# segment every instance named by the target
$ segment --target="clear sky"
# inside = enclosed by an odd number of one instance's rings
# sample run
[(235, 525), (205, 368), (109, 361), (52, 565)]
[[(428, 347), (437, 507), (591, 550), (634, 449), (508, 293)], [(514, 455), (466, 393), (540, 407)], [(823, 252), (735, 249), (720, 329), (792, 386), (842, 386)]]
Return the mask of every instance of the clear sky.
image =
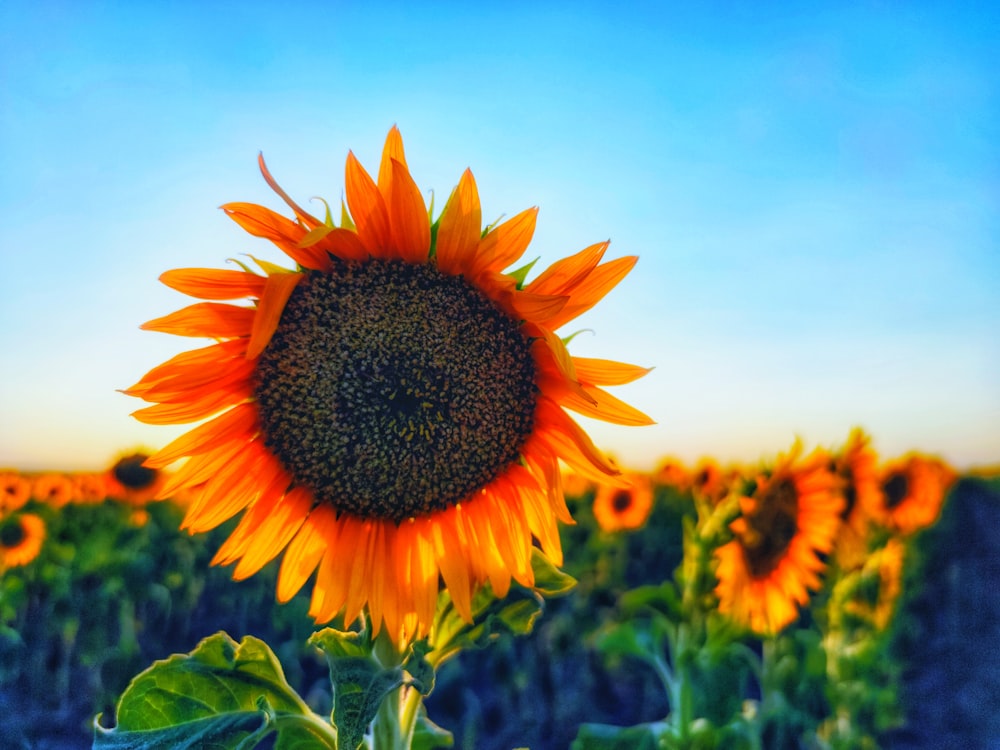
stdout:
[(610, 256), (640, 255), (635, 271), (579, 324), (570, 352), (656, 366), (646, 379), (614, 391), (655, 418), (656, 427), (625, 428), (584, 421), (600, 445), (639, 469), (665, 455), (751, 461), (781, 452), (799, 435), (808, 445), (839, 446), (853, 425), (863, 425), (885, 457), (916, 449), (938, 454), (962, 467), (1000, 462), (1000, 11), (996, 3), (645, 3), (113, 2), (10, 0), (0, 7), (0, 468), (102, 469), (124, 450), (162, 445), (183, 429), (143, 426), (128, 415), (142, 403), (116, 392), (168, 357), (191, 346), (190, 340), (137, 330), (139, 324), (189, 302), (155, 280), (168, 267), (222, 266), (244, 252), (278, 259), (216, 209), (222, 202), (247, 201), (284, 208), (259, 177), (255, 159), (262, 151), (278, 181), (296, 198), (341, 198), (348, 149), (374, 171), (387, 129), (399, 125), (417, 184), (445, 197), (466, 167), (472, 167), (488, 220), (538, 205), (539, 223), (529, 255), (544, 264), (610, 237)]

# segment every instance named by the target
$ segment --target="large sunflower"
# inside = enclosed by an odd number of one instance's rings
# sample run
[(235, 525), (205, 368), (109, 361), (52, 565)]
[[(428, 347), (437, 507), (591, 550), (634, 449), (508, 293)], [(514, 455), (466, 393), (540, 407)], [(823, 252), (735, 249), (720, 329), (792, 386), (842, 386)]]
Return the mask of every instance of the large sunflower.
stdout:
[[(476, 183), (467, 169), (435, 222), (408, 170), (399, 131), (390, 130), (375, 180), (349, 152), (341, 225), (309, 215), (280, 189), (260, 159), (262, 176), (295, 213), (294, 221), (253, 203), (227, 203), (222, 210), (251, 234), (272, 241), (296, 263), (293, 271), (258, 261), (262, 275), (248, 270), (180, 269), (163, 274), (164, 284), (204, 301), (145, 324), (146, 329), (217, 340), (209, 346), (179, 355), (157, 367), (126, 392), (156, 404), (134, 413), (140, 421), (157, 424), (186, 423), (213, 417), (155, 453), (146, 465), (160, 469), (185, 456), (191, 457), (159, 493), (197, 488), (183, 524), (193, 533), (211, 529), (243, 510), (247, 511), (213, 561), (236, 564), (235, 578), (250, 576), (284, 550), (276, 593), (285, 602), (316, 572), (310, 614), (322, 623), (340, 614), (350, 623), (366, 609), (375, 633), (384, 626), (394, 640), (428, 633), (442, 579), (459, 613), (470, 620), (472, 593), (486, 581), (502, 597), (513, 579), (530, 586), (532, 539), (557, 565), (562, 560), (556, 521), (571, 522), (560, 485), (560, 459), (583, 476), (607, 482), (618, 472), (564, 409), (624, 425), (648, 424), (650, 419), (600, 387), (627, 383), (648, 372), (639, 366), (571, 356), (555, 330), (593, 306), (631, 270), (635, 256), (601, 262), (609, 243), (599, 243), (556, 263), (526, 284), (526, 269), (504, 272), (526, 252), (538, 212), (531, 208), (484, 232)], [(246, 297), (252, 306), (225, 304)]]
[(829, 457), (820, 450), (800, 461), (801, 446), (797, 443), (790, 452), (780, 458), (772, 472), (760, 476), (750, 484), (749, 493), (740, 498), (741, 516), (731, 523), (734, 539), (716, 550), (719, 609), (759, 634), (776, 634), (797, 617), (797, 606), (808, 602), (808, 591), (819, 587), (819, 576), (825, 565), (818, 553), (830, 553), (839, 525), (843, 500), (837, 491), (837, 479), (828, 471)]

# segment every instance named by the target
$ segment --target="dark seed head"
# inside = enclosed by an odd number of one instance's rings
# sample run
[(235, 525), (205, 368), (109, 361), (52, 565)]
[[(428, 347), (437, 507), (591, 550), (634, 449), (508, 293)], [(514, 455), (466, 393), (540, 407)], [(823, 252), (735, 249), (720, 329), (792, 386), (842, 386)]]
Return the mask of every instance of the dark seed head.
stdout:
[(529, 342), (516, 321), (463, 277), (443, 274), (434, 265), (375, 259), (360, 263), (336, 261), (332, 272), (309, 272), (290, 297), (276, 331), (257, 364), (255, 390), (265, 444), (297, 483), (310, 489), (317, 501), (356, 516), (397, 521), (442, 510), (468, 498), (514, 463), (533, 427), (536, 395), (536, 373)]

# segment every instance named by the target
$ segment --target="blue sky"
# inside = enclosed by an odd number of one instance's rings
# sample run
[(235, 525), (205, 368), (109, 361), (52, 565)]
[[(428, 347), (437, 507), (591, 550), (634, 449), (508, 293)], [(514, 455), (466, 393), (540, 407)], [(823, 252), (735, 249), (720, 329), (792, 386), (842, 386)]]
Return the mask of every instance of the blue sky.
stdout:
[(162, 445), (182, 429), (143, 426), (128, 416), (140, 403), (117, 392), (190, 342), (137, 329), (139, 324), (187, 303), (155, 280), (168, 267), (217, 266), (245, 252), (279, 259), (216, 209), (239, 199), (281, 208), (255, 170), (258, 151), (292, 196), (340, 199), (347, 150), (375, 170), (385, 133), (398, 124), (417, 184), (445, 196), (467, 166), (475, 172), (486, 219), (541, 207), (531, 254), (544, 265), (599, 240), (612, 239), (610, 255), (639, 254), (636, 270), (580, 323), (570, 351), (656, 366), (653, 374), (615, 393), (650, 413), (658, 425), (638, 430), (584, 421), (598, 443), (627, 464), (648, 468), (664, 455), (753, 461), (785, 450), (798, 435), (809, 445), (838, 446), (854, 424), (867, 428), (885, 457), (915, 449), (939, 454), (963, 467), (1000, 461), (1000, 61), (995, 42), (1000, 12), (989, 4), (853, 3), (847, 5), (638, 3), (626, 9), (595, 3), (233, 3), (14, 2), (0, 8), (0, 246), (5, 274), (0, 302), (0, 467), (73, 469), (105, 467), (121, 451)]

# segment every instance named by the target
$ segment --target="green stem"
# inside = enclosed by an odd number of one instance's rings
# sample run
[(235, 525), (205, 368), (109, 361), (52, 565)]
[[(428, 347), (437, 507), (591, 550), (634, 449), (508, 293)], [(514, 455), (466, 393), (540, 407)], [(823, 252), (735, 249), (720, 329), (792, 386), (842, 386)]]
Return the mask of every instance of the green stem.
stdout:
[[(412, 743), (418, 709), (422, 698), (419, 692), (410, 686), (403, 685), (386, 696), (379, 707), (373, 723), (373, 750), (409, 750)], [(404, 658), (383, 630), (376, 638), (374, 644), (374, 655), (384, 669), (401, 666)]]

